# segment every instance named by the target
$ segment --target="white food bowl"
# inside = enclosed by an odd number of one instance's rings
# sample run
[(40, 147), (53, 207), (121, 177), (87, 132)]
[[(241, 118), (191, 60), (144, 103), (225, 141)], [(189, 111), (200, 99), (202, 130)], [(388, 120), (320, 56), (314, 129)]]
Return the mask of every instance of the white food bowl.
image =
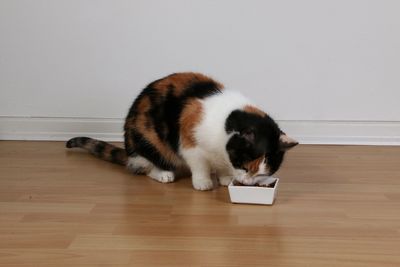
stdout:
[(234, 185), (232, 181), (228, 187), (230, 198), (232, 203), (260, 204), (268, 205), (272, 205), (275, 199), (277, 193), (277, 189), (279, 184), (279, 178), (269, 177), (265, 177), (265, 183), (269, 184), (275, 182), (274, 188), (269, 187), (257, 186)]

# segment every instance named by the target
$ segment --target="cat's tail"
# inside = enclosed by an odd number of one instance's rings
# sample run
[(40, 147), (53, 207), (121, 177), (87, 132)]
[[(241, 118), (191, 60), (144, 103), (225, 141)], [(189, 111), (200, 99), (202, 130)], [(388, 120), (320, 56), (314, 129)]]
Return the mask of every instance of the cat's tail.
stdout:
[(73, 148), (77, 147), (82, 148), (88, 151), (95, 156), (104, 160), (108, 161), (125, 166), (127, 162), (127, 155), (125, 150), (105, 142), (87, 137), (75, 137), (66, 142), (66, 148)]

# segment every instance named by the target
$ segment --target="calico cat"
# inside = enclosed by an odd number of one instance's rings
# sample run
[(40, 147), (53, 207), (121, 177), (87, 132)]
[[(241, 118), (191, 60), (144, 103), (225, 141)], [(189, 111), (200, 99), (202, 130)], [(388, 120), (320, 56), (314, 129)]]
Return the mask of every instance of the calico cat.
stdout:
[(282, 162), (285, 151), (299, 144), (282, 132), (275, 121), (264, 112), (256, 107), (244, 96), (238, 92), (225, 90), (222, 84), (202, 74), (196, 73), (175, 73), (151, 83), (141, 92), (132, 105), (126, 118), (124, 129), (125, 149), (118, 148), (105, 142), (85, 137), (76, 137), (69, 140), (66, 144), (68, 148), (81, 147), (98, 157), (125, 166), (136, 174), (145, 174), (158, 181), (164, 183), (173, 182), (175, 178), (175, 170), (186, 165), (191, 170), (193, 187), (198, 190), (209, 190), (213, 188), (213, 183), (209, 173), (213, 171), (217, 173), (221, 185), (228, 185), (234, 176), (241, 183), (250, 185), (255, 183), (258, 175), (264, 174), (271, 175), (277, 171)]

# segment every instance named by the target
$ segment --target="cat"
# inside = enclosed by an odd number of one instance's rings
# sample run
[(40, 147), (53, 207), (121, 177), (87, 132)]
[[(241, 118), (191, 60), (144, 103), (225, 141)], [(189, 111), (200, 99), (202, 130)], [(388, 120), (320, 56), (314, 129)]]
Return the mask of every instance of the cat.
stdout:
[(234, 178), (240, 182), (247, 185), (255, 184), (259, 175), (272, 175), (278, 170), (283, 160), (285, 152), (299, 143), (282, 132), (274, 120), (239, 92), (226, 90), (223, 85), (209, 77), (199, 73), (186, 72), (188, 73), (175, 73), (150, 83), (139, 95), (131, 106), (125, 121), (124, 129), (125, 149), (119, 148), (105, 142), (86, 137), (76, 137), (69, 140), (66, 144), (67, 148), (79, 147), (87, 150), (98, 157), (125, 166), (136, 174), (145, 174), (160, 182), (165, 183), (173, 182), (175, 178), (175, 171), (182, 167), (186, 166), (191, 170), (193, 187), (198, 190), (209, 190), (213, 188), (213, 183), (210, 172), (216, 172), (221, 185), (227, 186)]

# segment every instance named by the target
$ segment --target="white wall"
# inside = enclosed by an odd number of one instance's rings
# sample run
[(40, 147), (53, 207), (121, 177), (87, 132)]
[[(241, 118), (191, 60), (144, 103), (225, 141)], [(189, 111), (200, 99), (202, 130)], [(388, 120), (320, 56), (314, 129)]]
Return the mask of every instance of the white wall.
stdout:
[[(108, 126), (81, 129), (74, 122), (83, 123), (74, 118), (86, 118), (105, 124), (104, 117), (118, 124), (125, 115), (134, 97), (148, 82), (173, 72), (192, 70), (210, 74), (230, 87), (244, 92), (253, 98), (268, 112), (301, 138), (323, 138), (334, 137), (344, 131), (351, 138), (363, 138), (364, 122), (376, 123), (374, 138), (387, 137), (386, 141), (399, 142), (400, 99), (400, 1), (392, 0), (314, 0), (258, 1), (206, 0), (199, 1), (177, 0), (104, 1), (98, 0), (0, 0), (0, 123), (0, 138), (21, 138), (27, 128), (44, 133), (42, 140), (52, 126), (59, 133), (75, 127), (74, 133), (102, 134)], [(70, 123), (62, 129), (55, 125), (66, 118)], [(31, 117), (45, 117), (45, 125), (35, 123), (41, 118), (29, 119)], [(322, 133), (313, 134), (312, 127), (322, 127)], [(362, 127), (355, 132), (348, 128), (360, 123)], [(28, 132), (23, 139), (38, 138)], [(117, 127), (113, 136), (117, 136), (121, 130)], [(338, 127), (332, 127), (332, 122), (339, 123)]]

